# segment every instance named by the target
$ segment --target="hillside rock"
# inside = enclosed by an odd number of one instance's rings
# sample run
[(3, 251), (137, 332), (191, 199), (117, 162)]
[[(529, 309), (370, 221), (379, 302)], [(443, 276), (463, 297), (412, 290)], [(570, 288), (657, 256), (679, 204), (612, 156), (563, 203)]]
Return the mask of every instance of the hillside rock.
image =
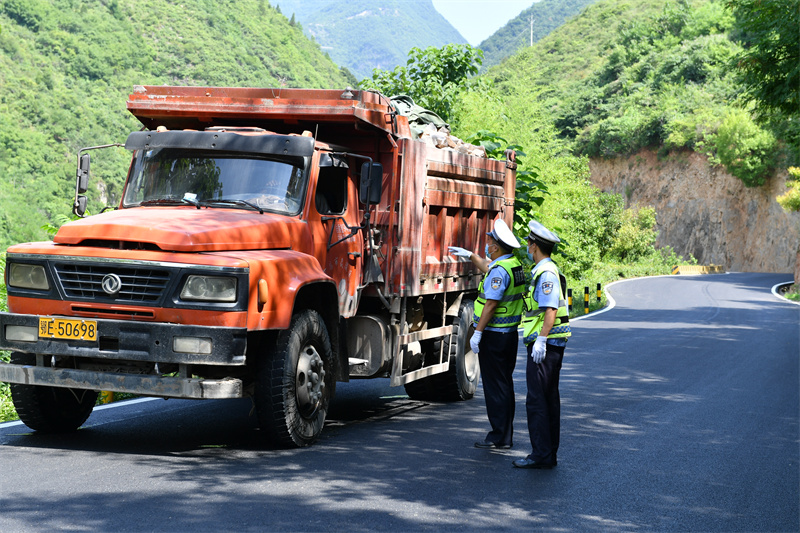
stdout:
[(800, 273), (795, 271), (800, 265), (800, 213), (786, 213), (774, 198), (785, 191), (786, 172), (772, 178), (766, 187), (748, 188), (738, 179), (727, 173), (723, 167), (710, 167), (706, 157), (695, 152), (685, 151), (674, 153), (664, 160), (658, 160), (654, 152), (645, 150), (629, 157), (612, 159), (593, 159), (589, 162), (592, 183), (603, 191), (620, 194), (626, 199), (626, 207), (652, 205), (657, 211), (658, 246), (670, 246), (680, 255), (692, 254), (700, 264), (722, 265), (729, 271), (795, 273), (796, 279)]

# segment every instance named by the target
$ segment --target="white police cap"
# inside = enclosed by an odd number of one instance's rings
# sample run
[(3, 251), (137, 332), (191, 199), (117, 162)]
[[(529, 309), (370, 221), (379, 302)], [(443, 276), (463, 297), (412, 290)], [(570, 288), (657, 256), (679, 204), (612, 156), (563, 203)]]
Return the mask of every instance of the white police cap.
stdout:
[(512, 249), (520, 248), (520, 244), (503, 219), (497, 219), (494, 223), (493, 230), (487, 233), (487, 234), (507, 248)]
[(528, 225), (530, 233), (527, 237), (528, 240), (539, 240), (547, 243), (554, 244), (561, 242), (558, 236), (553, 232), (549, 230), (543, 225), (537, 221), (531, 220)]

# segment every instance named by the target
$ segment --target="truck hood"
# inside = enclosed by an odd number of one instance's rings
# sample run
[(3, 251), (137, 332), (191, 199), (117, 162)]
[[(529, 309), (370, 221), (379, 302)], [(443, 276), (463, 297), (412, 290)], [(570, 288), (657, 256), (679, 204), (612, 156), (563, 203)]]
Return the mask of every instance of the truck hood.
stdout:
[(71, 245), (88, 244), (98, 245), (96, 241), (103, 241), (152, 244), (165, 251), (190, 252), (268, 249), (297, 249), (310, 239), (305, 221), (279, 215), (234, 209), (197, 209), (193, 207), (139, 207), (107, 212), (69, 223), (61, 227), (54, 238), (54, 243)]

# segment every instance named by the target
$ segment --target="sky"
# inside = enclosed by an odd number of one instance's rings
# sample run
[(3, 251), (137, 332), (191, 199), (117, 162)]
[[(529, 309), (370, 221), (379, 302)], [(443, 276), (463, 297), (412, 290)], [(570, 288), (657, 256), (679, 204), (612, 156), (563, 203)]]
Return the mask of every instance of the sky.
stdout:
[(461, 34), (471, 46), (477, 46), (496, 31), (533, 4), (537, 0), (432, 0), (435, 9), (445, 17)]

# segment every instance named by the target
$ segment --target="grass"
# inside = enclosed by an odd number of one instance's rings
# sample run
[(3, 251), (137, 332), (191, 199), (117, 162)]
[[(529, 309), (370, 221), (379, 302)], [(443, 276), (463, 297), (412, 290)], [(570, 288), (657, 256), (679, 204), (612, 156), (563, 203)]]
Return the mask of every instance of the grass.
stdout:
[(785, 286), (780, 289), (779, 292), (782, 296), (793, 302), (800, 302), (800, 285), (794, 284), (787, 287)]

